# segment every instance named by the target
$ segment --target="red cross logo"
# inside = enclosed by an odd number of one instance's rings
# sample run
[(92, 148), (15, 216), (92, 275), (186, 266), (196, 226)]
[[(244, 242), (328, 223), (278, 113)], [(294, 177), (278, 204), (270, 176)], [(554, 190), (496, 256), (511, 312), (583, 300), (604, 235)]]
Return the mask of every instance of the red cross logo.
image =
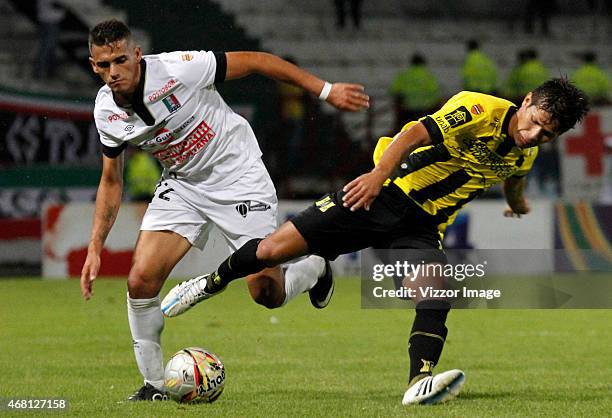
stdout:
[(601, 176), (603, 173), (603, 159), (605, 151), (604, 142), (605, 135), (601, 127), (601, 115), (597, 114), (593, 114), (586, 117), (582, 124), (582, 135), (578, 136), (571, 136), (566, 139), (566, 151), (568, 155), (582, 155), (586, 159), (587, 173), (588, 176)]

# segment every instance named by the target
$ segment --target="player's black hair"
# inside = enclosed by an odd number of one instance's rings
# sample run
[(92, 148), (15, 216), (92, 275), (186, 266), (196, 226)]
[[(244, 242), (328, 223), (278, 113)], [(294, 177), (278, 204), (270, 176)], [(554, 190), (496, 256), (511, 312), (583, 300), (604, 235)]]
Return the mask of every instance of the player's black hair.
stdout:
[(116, 19), (110, 19), (99, 23), (90, 30), (88, 39), (89, 43), (90, 52), (92, 45), (101, 46), (107, 45), (120, 40), (125, 39), (130, 40), (132, 35), (130, 30), (125, 23)]
[(576, 123), (582, 120), (589, 110), (589, 101), (587, 95), (570, 82), (567, 78), (563, 77), (548, 80), (532, 91), (532, 104), (547, 112), (551, 115), (551, 119), (558, 124), (559, 133), (562, 133), (574, 127)]

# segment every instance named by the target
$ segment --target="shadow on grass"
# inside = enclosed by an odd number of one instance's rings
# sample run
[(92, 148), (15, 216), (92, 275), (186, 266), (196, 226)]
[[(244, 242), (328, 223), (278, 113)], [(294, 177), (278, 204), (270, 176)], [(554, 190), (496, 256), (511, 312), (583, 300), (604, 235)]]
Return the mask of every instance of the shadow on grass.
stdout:
[(490, 392), (479, 392), (470, 391), (459, 394), (458, 399), (469, 400), (497, 400), (515, 398), (519, 395), (517, 392), (504, 391)]
[(596, 401), (606, 399), (609, 395), (603, 390), (594, 390), (589, 394), (582, 392), (575, 392), (567, 390), (552, 392), (542, 389), (524, 389), (526, 390), (508, 391), (492, 391), (482, 392), (468, 391), (460, 394), (458, 399), (467, 400), (497, 400), (510, 399), (514, 400), (542, 402), (548, 401), (553, 402), (557, 402), (561, 399), (565, 402), (573, 402)]

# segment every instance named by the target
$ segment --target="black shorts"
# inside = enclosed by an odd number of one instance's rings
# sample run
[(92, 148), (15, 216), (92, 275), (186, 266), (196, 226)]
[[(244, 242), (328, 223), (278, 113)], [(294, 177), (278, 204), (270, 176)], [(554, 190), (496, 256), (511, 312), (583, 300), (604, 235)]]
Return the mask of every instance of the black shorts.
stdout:
[(412, 256), (408, 257), (402, 256), (402, 259), (410, 258), (414, 261), (435, 262), (446, 263), (446, 257), (441, 247), (438, 225), (434, 217), (425, 212), (394, 184), (382, 188), (379, 195), (372, 204), (368, 212), (362, 209), (353, 212), (343, 206), (342, 197), (345, 192), (339, 191), (326, 195), (291, 220), (308, 244), (309, 252), (330, 259), (335, 259), (338, 255), (353, 252), (369, 247), (379, 248), (377, 252), (384, 262), (392, 262), (397, 256), (398, 252), (389, 250), (409, 249)]

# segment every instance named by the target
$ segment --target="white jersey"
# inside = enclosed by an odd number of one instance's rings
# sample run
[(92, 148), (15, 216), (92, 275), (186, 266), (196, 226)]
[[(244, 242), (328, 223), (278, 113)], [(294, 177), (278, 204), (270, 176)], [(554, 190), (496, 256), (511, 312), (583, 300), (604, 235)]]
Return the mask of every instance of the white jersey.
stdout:
[(141, 62), (141, 79), (134, 95), (133, 103), (125, 107), (118, 106), (109, 87), (105, 85), (98, 92), (94, 112), (95, 121), (103, 147), (104, 155), (116, 158), (128, 143), (151, 153), (164, 167), (165, 174), (174, 177), (184, 177), (197, 181), (206, 187), (219, 188), (232, 183), (250, 168), (253, 163), (261, 157), (261, 151), (251, 127), (245, 119), (234, 112), (224, 101), (214, 86), (214, 81), (224, 81), (226, 65), (224, 54), (215, 54), (209, 51), (179, 51), (145, 56)]

